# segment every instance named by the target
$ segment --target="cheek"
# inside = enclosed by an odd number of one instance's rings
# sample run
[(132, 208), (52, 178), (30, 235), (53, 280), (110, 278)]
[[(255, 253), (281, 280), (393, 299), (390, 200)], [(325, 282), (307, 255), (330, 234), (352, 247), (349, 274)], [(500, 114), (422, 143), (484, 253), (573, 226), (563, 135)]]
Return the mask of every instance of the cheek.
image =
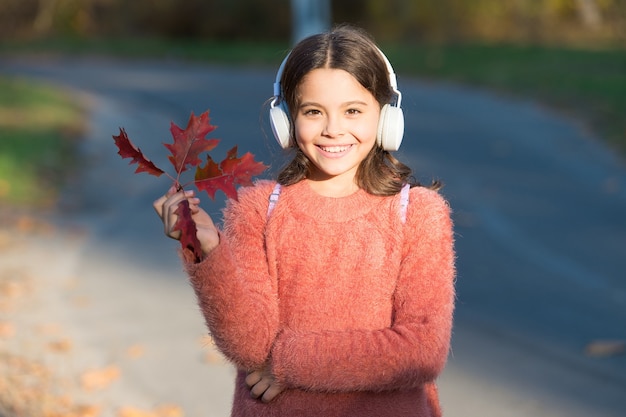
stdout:
[(296, 120), (294, 128), (294, 132), (296, 141), (299, 145), (302, 142), (306, 142), (311, 141), (313, 137), (315, 137), (317, 130), (315, 123), (310, 122), (305, 122)]
[(355, 134), (364, 142), (368, 142), (373, 141), (375, 142), (377, 134), (378, 124), (378, 119), (372, 119), (358, 124), (355, 128)]

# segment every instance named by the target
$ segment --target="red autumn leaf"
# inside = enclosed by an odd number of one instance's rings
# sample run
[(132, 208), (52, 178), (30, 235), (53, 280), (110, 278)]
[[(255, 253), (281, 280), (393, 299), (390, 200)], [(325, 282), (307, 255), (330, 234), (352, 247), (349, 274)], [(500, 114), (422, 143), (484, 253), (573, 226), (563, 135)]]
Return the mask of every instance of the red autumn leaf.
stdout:
[[(139, 165), (135, 173), (144, 172), (157, 176), (164, 174), (171, 178), (177, 189), (181, 190), (188, 184), (182, 184), (181, 173), (187, 170), (189, 166), (197, 167), (193, 183), (200, 191), (205, 190), (213, 200), (217, 191), (221, 190), (230, 198), (237, 199), (236, 185), (250, 185), (252, 177), (261, 173), (267, 168), (264, 164), (254, 161), (253, 154), (247, 153), (238, 159), (236, 146), (229, 151), (225, 159), (218, 164), (211, 157), (208, 152), (216, 147), (219, 139), (205, 139), (206, 135), (216, 128), (209, 123), (208, 110), (197, 117), (192, 112), (187, 126), (184, 130), (172, 123), (170, 130), (174, 140), (173, 144), (163, 144), (172, 154), (168, 157), (176, 171), (176, 176), (172, 176), (159, 168), (147, 158), (143, 154), (129, 139), (124, 129), (120, 128), (120, 134), (113, 137), (122, 158), (133, 158), (131, 162)], [(179, 217), (173, 229), (181, 231), (181, 247), (190, 249), (198, 262), (202, 257), (201, 245), (197, 238), (197, 229), (191, 213), (188, 201), (184, 199), (177, 208), (176, 213)], [(206, 151), (207, 162), (205, 166), (200, 166), (201, 162), (200, 155)]]
[(201, 245), (197, 237), (197, 230), (194, 219), (193, 220), (188, 200), (182, 200), (179, 204), (175, 212), (177, 216), (177, 221), (175, 224), (173, 229), (181, 232), (180, 242), (182, 247), (192, 250), (196, 260), (200, 260), (202, 257)]
[(252, 177), (257, 176), (267, 169), (267, 166), (259, 162), (254, 161), (254, 156), (249, 152), (245, 154), (240, 158), (237, 158), (237, 145), (228, 152), (226, 159), (222, 161), (220, 165), (223, 172), (232, 176), (235, 183), (241, 185), (252, 185)]
[(202, 162), (199, 155), (215, 148), (220, 141), (217, 139), (206, 139), (206, 136), (217, 127), (210, 124), (210, 120), (208, 115), (209, 110), (196, 117), (192, 111), (187, 127), (183, 130), (172, 122), (170, 130), (174, 141), (174, 144), (164, 144), (167, 149), (172, 153), (169, 159), (178, 174), (186, 170), (190, 166), (197, 166)]
[(234, 146), (227, 154), (226, 158), (218, 165), (208, 155), (206, 166), (197, 168), (195, 177), (196, 183), (196, 187), (200, 190), (205, 190), (213, 200), (216, 192), (221, 189), (229, 198), (237, 199), (236, 185), (252, 185), (251, 181), (252, 177), (261, 173), (267, 168), (264, 164), (254, 161), (254, 157), (251, 153), (247, 153), (240, 158), (237, 158), (237, 146)]
[(231, 179), (224, 175), (219, 165), (208, 155), (206, 165), (197, 167), (195, 178), (195, 184), (199, 191), (206, 191), (211, 199), (215, 199), (215, 194), (218, 190), (222, 190), (228, 197), (236, 199), (236, 189)]
[(145, 172), (158, 177), (165, 172), (160, 169), (151, 161), (144, 156), (140, 149), (133, 144), (128, 137), (124, 129), (120, 128), (120, 135), (112, 135), (115, 143), (119, 150), (118, 153), (123, 158), (132, 158), (132, 160), (129, 164), (137, 163), (138, 165), (135, 173)]

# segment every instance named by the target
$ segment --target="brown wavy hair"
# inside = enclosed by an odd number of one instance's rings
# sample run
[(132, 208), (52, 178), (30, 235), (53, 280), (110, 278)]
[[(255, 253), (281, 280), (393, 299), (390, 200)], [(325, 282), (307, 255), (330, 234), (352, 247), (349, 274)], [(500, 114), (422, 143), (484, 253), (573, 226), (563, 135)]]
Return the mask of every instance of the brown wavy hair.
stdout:
[[(301, 41), (291, 51), (286, 61), (280, 81), (282, 90), (281, 94), (290, 114), (295, 114), (299, 104), (299, 87), (304, 77), (312, 70), (323, 68), (341, 69), (353, 75), (359, 83), (373, 95), (381, 107), (393, 98), (393, 91), (390, 85), (388, 69), (375, 44), (368, 34), (357, 28), (343, 24), (328, 32), (311, 36)], [(356, 175), (356, 184), (370, 194), (385, 196), (397, 194), (406, 182), (414, 186), (422, 186), (412, 175), (412, 170), (380, 146), (376, 144), (359, 166)], [(278, 182), (283, 185), (290, 185), (309, 177), (312, 163), (295, 143), (295, 132), (293, 117), (290, 124), (291, 148), (295, 153), (294, 158), (278, 173)], [(440, 181), (434, 181), (428, 188), (441, 189)]]

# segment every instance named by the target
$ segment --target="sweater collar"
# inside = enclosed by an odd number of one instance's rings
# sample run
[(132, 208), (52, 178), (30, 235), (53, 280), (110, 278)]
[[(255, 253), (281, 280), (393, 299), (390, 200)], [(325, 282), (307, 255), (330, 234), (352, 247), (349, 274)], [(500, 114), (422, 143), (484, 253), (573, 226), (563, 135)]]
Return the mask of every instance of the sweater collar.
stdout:
[(331, 197), (323, 196), (317, 193), (312, 189), (308, 180), (303, 180), (293, 185), (286, 188), (285, 198), (292, 211), (296, 212), (315, 219), (319, 222), (343, 222), (355, 219), (363, 216), (371, 211), (374, 207), (374, 202), (383, 198), (368, 194), (367, 192), (361, 189), (348, 196), (342, 197)]

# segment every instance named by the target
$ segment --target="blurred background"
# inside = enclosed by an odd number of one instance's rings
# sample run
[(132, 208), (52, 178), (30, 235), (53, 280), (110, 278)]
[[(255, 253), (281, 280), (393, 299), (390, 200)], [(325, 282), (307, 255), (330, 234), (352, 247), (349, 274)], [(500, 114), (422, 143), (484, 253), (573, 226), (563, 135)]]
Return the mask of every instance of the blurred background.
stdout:
[[(487, 0), (421, 0), (417, 1), (389, 0), (347, 0), (343, 1), (319, 1), (314, 7), (329, 7), (333, 22), (353, 22), (365, 27), (381, 41), (406, 42), (432, 42), (534, 43), (579, 46), (623, 46), (626, 28), (624, 2), (619, 0), (515, 0), (509, 1)], [(29, 39), (59, 37), (151, 37), (224, 40), (282, 41), (290, 36), (293, 30), (290, 17), (292, 3), (288, 0), (138, 0), (131, 2), (120, 0), (3, 0), (0, 5), (0, 36), (11, 39)]]
[[(622, 152), (626, 149), (626, 54), (626, 0), (414, 0), (346, 0), (342, 1), (260, 0), (38, 0), (0, 0), (0, 56), (37, 54), (104, 55), (135, 58), (183, 59), (244, 65), (273, 66), (293, 41), (312, 31), (338, 23), (354, 23), (368, 30), (383, 47), (398, 73), (477, 86), (540, 100), (584, 122), (612, 146)], [(34, 88), (15, 81), (0, 80), (2, 106), (12, 107), (45, 106), (40, 99), (26, 104), (30, 95), (22, 91)], [(81, 132), (78, 113), (72, 123), (70, 107), (62, 116), (49, 121), (52, 131)], [(19, 199), (18, 190), (8, 191), (6, 181), (0, 184), (0, 197)], [(0, 129), (16, 128), (14, 117), (5, 116), (0, 122)], [(6, 177), (12, 163), (5, 160), (0, 166)], [(55, 168), (44, 164), (47, 175)], [(25, 115), (23, 125), (33, 125)]]
[[(166, 417), (226, 415), (205, 404), (228, 406), (223, 387), (231, 376), (220, 368), (216, 352), (194, 351), (204, 328), (170, 246), (148, 211), (162, 184), (136, 174), (115, 152), (111, 139), (121, 124), (151, 157), (161, 154), (169, 120), (183, 126), (191, 108), (198, 113), (210, 106), (220, 137), (231, 137), (266, 162), (277, 151), (259, 140), (259, 111), (270, 93), (275, 70), (292, 43), (310, 33), (347, 21), (367, 29), (381, 46), (401, 79), (408, 133), (400, 153), (420, 174), (441, 176), (446, 184), (443, 192), (452, 202), (458, 239), (459, 293), (455, 348), (443, 380), (443, 394), (451, 416), (623, 416), (626, 360), (626, 196), (626, 0), (0, 0), (0, 417), (83, 416)], [(22, 357), (22, 353), (53, 355), (51, 365), (92, 366), (67, 357), (83, 354), (90, 343), (105, 351), (106, 362), (80, 383), (113, 389), (110, 398), (134, 400), (129, 393), (146, 389), (145, 409), (170, 396), (182, 406), (142, 412), (129, 408), (111, 415), (49, 393), (64, 390), (48, 369)], [(24, 317), (47, 322), (58, 307), (73, 337), (48, 327), (25, 332)], [(62, 262), (39, 262), (52, 257), (70, 264), (71, 273), (58, 282), (45, 281)], [(62, 213), (71, 226), (63, 229), (46, 216)], [(136, 333), (142, 344), (132, 345)]]

